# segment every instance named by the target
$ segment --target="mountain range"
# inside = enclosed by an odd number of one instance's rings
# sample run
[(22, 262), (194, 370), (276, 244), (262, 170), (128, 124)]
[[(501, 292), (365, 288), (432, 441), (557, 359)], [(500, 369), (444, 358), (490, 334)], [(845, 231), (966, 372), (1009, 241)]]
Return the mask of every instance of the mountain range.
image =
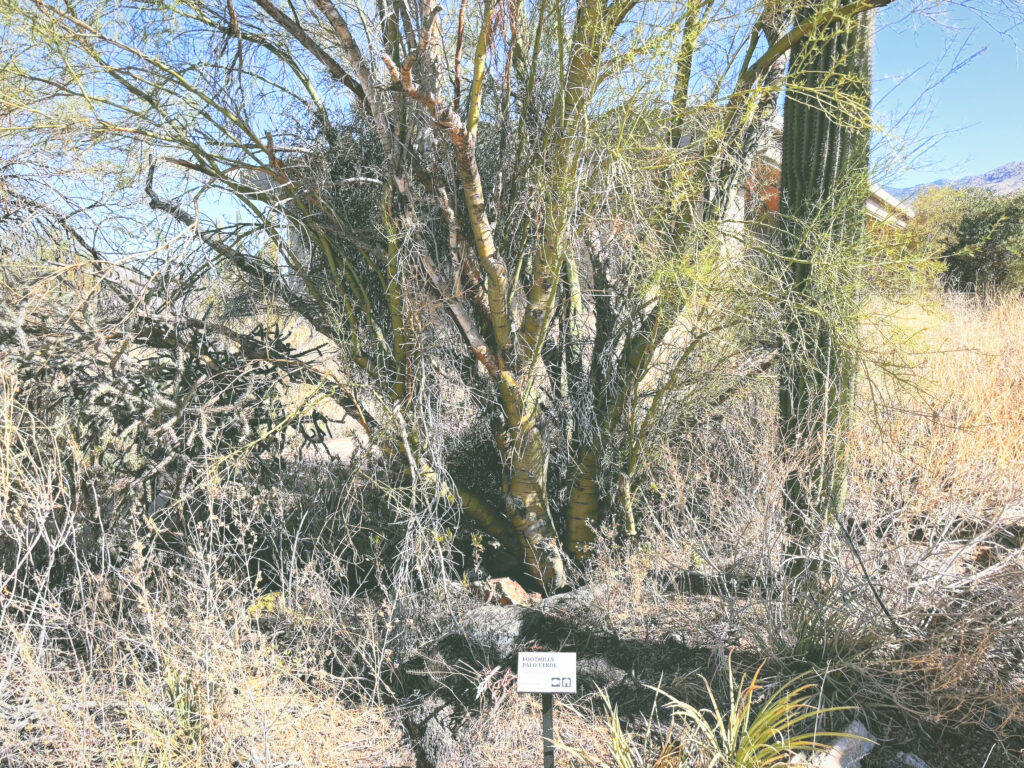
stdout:
[(1007, 164), (983, 174), (963, 177), (956, 179), (940, 179), (929, 183), (907, 188), (887, 188), (888, 192), (901, 200), (911, 200), (927, 188), (936, 187), (946, 187), (959, 188), (978, 187), (991, 190), (999, 195), (1007, 195), (1024, 190), (1024, 160)]

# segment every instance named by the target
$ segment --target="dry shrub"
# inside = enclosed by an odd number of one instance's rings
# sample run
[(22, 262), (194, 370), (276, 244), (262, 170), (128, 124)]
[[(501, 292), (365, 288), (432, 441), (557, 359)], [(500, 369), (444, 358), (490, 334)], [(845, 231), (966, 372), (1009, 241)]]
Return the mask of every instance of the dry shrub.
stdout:
[(874, 389), (876, 418), (862, 419), (854, 436), (851, 487), (854, 522), (868, 571), (900, 629), (886, 636), (896, 649), (870, 665), (864, 689), (900, 713), (951, 726), (984, 727), (1000, 731), (1024, 725), (1024, 638), (1019, 593), (1024, 581), (1024, 404), (1024, 305), (1019, 298), (946, 296), (934, 303), (910, 306), (896, 316), (901, 326), (919, 337), (918, 351), (908, 357), (917, 364), (916, 388)]
[[(540, 695), (519, 695), (513, 692), (493, 704), (484, 706), (481, 711), (462, 732), (467, 766), (501, 766), (505, 768), (531, 768), (543, 764)], [(593, 752), (607, 757), (605, 733), (600, 716), (586, 707), (573, 707), (557, 696), (554, 713), (555, 745), (592, 745)], [(579, 757), (556, 748), (557, 765), (575, 768), (589, 764)]]
[(833, 700), (858, 704), (874, 719), (877, 732), (908, 735), (905, 726), (914, 724), (1009, 734), (1024, 726), (1024, 632), (1024, 615), (1017, 596), (1024, 581), (1024, 515), (1021, 492), (1024, 475), (1024, 390), (1024, 304), (1018, 299), (972, 299), (944, 296), (933, 303), (900, 307), (893, 317), (903, 343), (901, 366), (870, 357), (860, 388), (861, 404), (851, 444), (849, 489), (842, 523), (817, 541), (815, 557), (827, 565), (824, 574), (766, 583), (743, 617), (744, 634), (760, 655), (786, 671), (816, 670)]
[[(342, 588), (345, 560), (316, 527), (317, 516), (307, 509), (304, 527), (288, 523), (289, 502), (317, 500), (293, 489), (260, 494), (226, 470), (231, 451), (202, 454), (203, 463), (222, 468), (219, 477), (207, 472), (202, 495), (210, 501), (208, 515), (190, 517), (190, 524), (168, 543), (165, 517), (131, 514), (112, 505), (89, 482), (89, 445), (69, 439), (57, 419), (44, 420), (25, 407), (14, 376), (0, 377), (0, 492), (3, 498), (0, 549), (0, 766), (129, 766), (329, 765), (412, 764), (397, 718), (383, 708), (395, 655), (405, 638), (387, 601), (353, 597)], [(281, 551), (271, 552), (256, 543), (277, 538)], [(119, 515), (133, 519), (125, 529), (111, 527)], [(274, 592), (266, 592), (268, 571), (278, 583)]]
[[(57, 603), (18, 607), (7, 615), (3, 627), (0, 736), (0, 763), (12, 767), (121, 765), (156, 766), (303, 765), (411, 765), (412, 760), (393, 717), (367, 695), (366, 677), (348, 677), (329, 663), (332, 656), (373, 655), (374, 626), (352, 624), (356, 611), (349, 611), (347, 624), (315, 601), (271, 608), (248, 588), (218, 574), (208, 560), (193, 573), (168, 573), (139, 558), (126, 571), (81, 586), (86, 603), (75, 609)], [(268, 624), (270, 613), (282, 615), (277, 625)], [(320, 630), (333, 625), (326, 637)]]
[(605, 591), (604, 621), (618, 633), (653, 639), (676, 633), (691, 647), (738, 648), (737, 662), (755, 668), (764, 658), (778, 675), (813, 670), (831, 703), (861, 705), (881, 733), (908, 736), (920, 723), (1006, 734), (1024, 727), (1024, 615), (1018, 596), (1024, 581), (1024, 388), (1024, 303), (1018, 298), (972, 298), (944, 296), (893, 310), (887, 339), (874, 327), (864, 328), (868, 351), (859, 390), (860, 405), (850, 446), (850, 478), (843, 519), (831, 529), (820, 523), (812, 557), (824, 564), (822, 573), (795, 580), (784, 576), (779, 496), (786, 471), (773, 430), (771, 381), (761, 388), (756, 381), (719, 414), (670, 447), (641, 489), (649, 518), (638, 541), (625, 543), (611, 533), (602, 539), (590, 578)]
[[(901, 310), (897, 320), (920, 337), (911, 387), (876, 377), (864, 395), (851, 448), (851, 474), (844, 529), (820, 540), (817, 555), (833, 567), (827, 579), (782, 580), (778, 492), (785, 473), (773, 438), (770, 378), (758, 381), (651, 461), (652, 471), (635, 485), (635, 501), (648, 517), (637, 540), (625, 541), (610, 528), (599, 537), (587, 577), (594, 598), (575, 622), (661, 652), (666, 663), (704, 664), (715, 697), (727, 690), (726, 651), (733, 647), (737, 670), (751, 672), (765, 659), (773, 680), (811, 669), (828, 703), (860, 704), (880, 735), (913, 721), (1006, 732), (1024, 723), (1024, 639), (1019, 594), (1023, 579), (1020, 495), (1024, 449), (1024, 305), (1018, 300), (968, 300), (949, 296), (942, 304)], [(18, 432), (9, 385), (3, 411), (3, 493), (17, 495), (18, 519), (7, 513), (1, 524), (17, 560), (43, 541), (34, 589), (9, 589), (0, 599), (0, 761), (12, 766), (300, 764), (305, 765), (412, 764), (387, 701), (394, 701), (397, 661), (450, 629), (461, 606), (458, 590), (353, 597), (341, 587), (353, 558), (367, 555), (359, 539), (377, 536), (366, 496), (354, 485), (334, 489), (312, 464), (280, 496), (322, 507), (297, 527), (281, 506), (273, 536), (279, 551), (254, 548), (251, 531), (200, 520), (174, 550), (160, 547), (154, 529), (112, 559), (82, 560), (76, 548), (91, 519), (85, 506), (72, 506), (76, 465), (45, 429)], [(458, 738), (467, 764), (516, 766), (540, 763), (540, 712), (536, 697), (516, 696), (500, 671), (474, 670), (483, 688)], [(579, 709), (560, 708), (556, 718), (565, 745), (602, 744), (601, 719), (584, 702)], [(667, 673), (662, 689), (691, 705), (705, 700), (693, 668)], [(243, 518), (252, 497), (231, 484), (218, 487), (216, 498)], [(685, 571), (706, 576), (705, 594), (696, 594), (675, 577)], [(56, 551), (64, 576), (51, 584), (44, 574)], [(372, 556), (371, 571), (389, 555), (386, 547)], [(348, 536), (338, 547), (327, 543), (338, 531)], [(333, 529), (320, 528), (323, 517), (334, 517)]]

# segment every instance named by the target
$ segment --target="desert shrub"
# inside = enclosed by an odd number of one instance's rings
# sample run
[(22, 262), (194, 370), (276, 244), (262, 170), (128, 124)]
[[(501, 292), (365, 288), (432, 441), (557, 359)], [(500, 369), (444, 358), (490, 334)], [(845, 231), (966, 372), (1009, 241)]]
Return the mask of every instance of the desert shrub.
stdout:
[(974, 291), (989, 289), (1020, 290), (1024, 285), (1024, 194), (1018, 193), (1003, 197), (984, 189), (953, 189), (939, 188), (924, 192), (914, 204), (918, 215), (911, 225), (911, 233), (919, 248), (933, 252), (946, 266), (944, 281), (950, 289)]
[(854, 702), (873, 717), (877, 733), (906, 734), (923, 725), (1011, 733), (1022, 726), (1020, 703), (1024, 694), (1019, 602), (1010, 597), (1022, 582), (1021, 555), (1020, 479), (1024, 444), (1018, 414), (1021, 406), (1019, 389), (1010, 383), (1022, 375), (1020, 299), (1006, 296), (997, 299), (947, 294), (941, 300), (901, 307), (891, 319), (916, 340), (887, 371), (877, 359), (865, 366), (852, 438), (849, 493), (840, 526), (818, 542), (818, 559), (829, 566), (827, 577), (769, 581), (741, 616), (742, 634), (776, 670), (791, 674), (811, 669), (823, 680), (823, 690), (833, 701)]
[[(12, 573), (16, 560), (58, 580), (67, 574), (73, 558), (84, 557), (79, 566), (92, 567), (107, 559), (120, 560), (136, 541), (178, 550), (203, 525), (238, 527), (246, 522), (235, 514), (244, 507), (259, 507), (260, 489), (269, 490), (279, 478), (284, 409), (274, 395), (280, 380), (276, 373), (258, 364), (232, 359), (231, 352), (206, 341), (201, 329), (145, 322), (145, 318), (90, 323), (88, 317), (70, 315), (71, 328), (51, 330), (68, 319), (41, 312), (34, 317), (4, 317), (0, 324), (3, 348), (3, 426), (8, 438), (4, 459), (8, 498), (4, 548), (7, 572)], [(189, 336), (189, 343), (162, 347), (159, 336)]]
[[(289, 366), (300, 367), (305, 358), (291, 346), (295, 329), (261, 324), (258, 314), (233, 322), (212, 315), (200, 321), (185, 315), (163, 315), (124, 301), (114, 286), (122, 276), (100, 272), (98, 279), (87, 263), (46, 261), (7, 265), (0, 306), (0, 463), (5, 511), (0, 523), (0, 566), (6, 588), (70, 584), (84, 571), (102, 572), (125, 561), (136, 546), (188, 556), (189, 548), (218, 538), (231, 565), (259, 578), (262, 587), (276, 587), (313, 559), (334, 559), (337, 573), (350, 589), (379, 582), (391, 566), (400, 565), (405, 531), (391, 524), (410, 507), (410, 500), (370, 482), (366, 465), (384, 460), (366, 453), (343, 465), (320, 450), (327, 428), (321, 390), (289, 377)], [(159, 306), (174, 289), (174, 281), (158, 281), (146, 303)]]
[[(814, 675), (828, 704), (855, 704), (867, 714), (875, 733), (908, 739), (922, 727), (1013, 733), (1024, 724), (1019, 702), (1024, 700), (1020, 603), (1010, 596), (1024, 581), (1019, 565), (1024, 537), (1019, 509), (1024, 436), (1019, 426), (1022, 328), (1020, 299), (941, 294), (922, 304), (892, 305), (889, 318), (867, 329), (857, 412), (851, 439), (849, 492), (839, 520), (815, 522), (820, 533), (810, 553), (822, 570), (796, 579), (786, 577), (778, 499), (787, 464), (776, 449), (769, 418), (770, 404), (755, 382), (652, 463), (651, 477), (639, 491), (647, 531), (628, 543), (610, 533), (600, 541), (589, 578), (602, 595), (596, 620), (630, 638), (680, 640), (687, 648), (737, 647), (737, 659), (752, 665), (765, 658), (773, 676)], [(665, 688), (686, 701), (687, 684), (668, 673)]]
[(21, 602), (21, 610), (0, 612), (0, 764), (14, 768), (84, 768), (117, 765), (186, 768), (295, 761), (311, 765), (410, 764), (396, 717), (372, 699), (375, 664), (386, 664), (394, 633), (389, 638), (378, 606), (342, 595), (313, 574), (293, 586), (271, 612), (252, 610), (261, 597), (251, 584), (218, 566), (214, 554), (198, 555), (191, 568), (180, 568), (171, 577), (166, 563), (140, 552), (99, 579), (83, 579), (78, 585), (81, 605), (49, 600)]

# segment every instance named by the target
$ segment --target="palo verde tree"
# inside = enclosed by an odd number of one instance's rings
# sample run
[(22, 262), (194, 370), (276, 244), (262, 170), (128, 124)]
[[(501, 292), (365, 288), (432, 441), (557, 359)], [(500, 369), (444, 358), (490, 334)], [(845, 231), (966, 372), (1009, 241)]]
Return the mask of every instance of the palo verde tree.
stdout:
[[(631, 498), (649, 446), (700, 403), (713, 404), (746, 376), (772, 365), (773, 344), (749, 325), (751, 292), (744, 291), (742, 199), (753, 162), (769, 134), (790, 51), (802, 41), (847, 35), (845, 23), (890, 0), (852, 0), (810, 11), (787, 0), (687, 0), (677, 3), (631, 0), (486, 0), (482, 3), (390, 0), (282, 4), (269, 0), (58, 4), (7, 0), (5, 15), (27, 62), (23, 77), (76, 118), (83, 142), (114, 163), (143, 162), (139, 184), (154, 223), (199, 240), (208, 265), (234, 271), (315, 330), (328, 346), (319, 365), (289, 357), (278, 361), (322, 389), (363, 430), (380, 457), (381, 475), (406, 504), (454, 506), (523, 562), (526, 570), (549, 592), (567, 584), (567, 556), (585, 559), (597, 525), (611, 518), (626, 535), (636, 529)], [(14, 123), (24, 138), (50, 130), (27, 102)]]
[[(781, 437), (785, 450), (794, 464), (785, 481), (784, 504), (794, 569), (801, 570), (806, 560), (800, 555), (801, 539), (815, 527), (812, 521), (835, 521), (843, 502), (846, 474), (845, 449), (854, 397), (856, 336), (856, 254), (863, 236), (868, 185), (871, 115), (872, 12), (837, 19), (829, 30), (806, 38), (794, 46), (784, 108), (781, 204), (787, 294), (785, 298), (786, 329), (781, 350), (779, 398)], [(797, 12), (797, 19), (810, 18), (836, 2), (811, 2)]]

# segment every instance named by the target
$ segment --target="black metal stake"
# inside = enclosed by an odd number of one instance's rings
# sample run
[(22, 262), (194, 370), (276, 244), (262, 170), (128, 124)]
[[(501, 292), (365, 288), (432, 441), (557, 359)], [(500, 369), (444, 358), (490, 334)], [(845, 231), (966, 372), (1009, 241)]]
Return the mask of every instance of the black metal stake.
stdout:
[(543, 751), (544, 759), (543, 764), (544, 768), (554, 768), (553, 720), (553, 695), (550, 693), (542, 693), (542, 729)]

